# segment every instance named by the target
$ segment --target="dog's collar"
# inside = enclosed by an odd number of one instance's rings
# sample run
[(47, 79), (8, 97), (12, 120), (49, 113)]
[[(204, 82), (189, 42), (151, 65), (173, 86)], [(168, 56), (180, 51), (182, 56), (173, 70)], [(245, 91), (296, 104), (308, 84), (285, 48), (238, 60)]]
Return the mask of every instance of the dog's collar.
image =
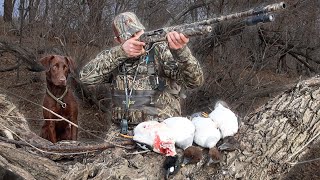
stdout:
[(48, 95), (58, 102), (62, 107), (62, 108), (66, 108), (66, 102), (65, 104), (62, 100), (65, 96), (67, 93), (68, 89), (67, 85), (66, 88), (63, 94), (59, 97), (58, 98), (53, 95), (49, 90), (47, 86), (46, 88), (46, 92), (47, 90)]

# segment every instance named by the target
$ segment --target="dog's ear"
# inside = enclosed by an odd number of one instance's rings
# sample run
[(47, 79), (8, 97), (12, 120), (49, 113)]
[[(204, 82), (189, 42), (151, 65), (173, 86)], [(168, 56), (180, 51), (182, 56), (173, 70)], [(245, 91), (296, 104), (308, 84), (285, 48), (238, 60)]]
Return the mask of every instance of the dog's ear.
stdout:
[(40, 59), (40, 61), (39, 61), (44, 68), (45, 71), (49, 71), (50, 69), (50, 62), (53, 58), (54, 60), (54, 55), (48, 55), (50, 56), (46, 56)]
[(66, 60), (69, 67), (69, 69), (71, 74), (75, 74), (76, 67), (75, 62), (71, 57), (65, 57)]

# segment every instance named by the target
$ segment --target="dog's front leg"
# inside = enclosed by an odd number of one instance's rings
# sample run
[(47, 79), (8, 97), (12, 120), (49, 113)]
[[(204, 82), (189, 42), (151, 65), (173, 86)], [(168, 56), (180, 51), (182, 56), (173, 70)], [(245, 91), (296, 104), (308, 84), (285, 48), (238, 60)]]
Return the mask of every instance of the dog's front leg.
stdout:
[[(76, 126), (72, 125), (71, 126), (71, 139), (73, 140), (77, 140), (78, 128)], [(72, 112), (70, 119), (70, 121), (77, 125), (78, 125), (78, 119), (77, 121), (78, 111), (76, 110)]]
[(49, 137), (48, 141), (49, 139), (52, 143), (56, 143), (57, 141), (57, 139), (55, 127), (55, 123), (56, 122), (52, 121), (47, 122), (49, 123), (48, 130), (48, 139)]

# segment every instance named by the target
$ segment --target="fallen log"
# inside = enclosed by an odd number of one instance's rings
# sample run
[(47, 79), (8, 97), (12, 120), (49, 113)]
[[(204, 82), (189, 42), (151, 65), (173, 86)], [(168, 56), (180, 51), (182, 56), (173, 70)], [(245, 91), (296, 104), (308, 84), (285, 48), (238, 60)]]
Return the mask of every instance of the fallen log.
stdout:
[(56, 180), (66, 172), (62, 166), (49, 159), (42, 157), (38, 155), (27, 152), (22, 149), (19, 149), (5, 146), (1, 146), (0, 151), (0, 166), (4, 168), (13, 172), (22, 178), (27, 179), (49, 179)]
[[(47, 154), (54, 153), (75, 153), (73, 154), (80, 153), (85, 153), (89, 151), (101, 151), (106, 149), (118, 147), (114, 144), (108, 143), (106, 142), (97, 144), (85, 145), (75, 145), (77, 146), (72, 145), (72, 141), (71, 143), (65, 142), (68, 144), (51, 144), (53, 145), (37, 144), (29, 143), (21, 141), (13, 140), (6, 138), (0, 136), (0, 141), (17, 145), (23, 146), (34, 147), (40, 150), (44, 153), (49, 153)], [(116, 144), (122, 146), (135, 145), (134, 141), (129, 140), (121, 142)], [(135, 147), (129, 147), (125, 149), (132, 149)]]

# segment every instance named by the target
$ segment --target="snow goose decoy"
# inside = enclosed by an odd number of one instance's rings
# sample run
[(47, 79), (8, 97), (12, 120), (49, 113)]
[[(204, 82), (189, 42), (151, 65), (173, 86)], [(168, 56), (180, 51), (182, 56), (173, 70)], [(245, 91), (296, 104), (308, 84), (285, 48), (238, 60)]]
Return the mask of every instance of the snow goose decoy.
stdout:
[(195, 131), (194, 142), (198, 145), (204, 148), (209, 148), (209, 158), (208, 165), (212, 163), (219, 163), (222, 157), (221, 154), (216, 147), (216, 145), (220, 139), (221, 138), (221, 134), (216, 123), (212, 121), (209, 117), (204, 117), (206, 116), (200, 113), (196, 113), (191, 116), (192, 120), (192, 122), (195, 126), (196, 130)]
[(239, 127), (238, 120), (237, 116), (231, 111), (226, 102), (222, 101), (217, 101), (214, 109), (209, 115), (209, 116), (217, 125), (221, 132), (221, 133), (223, 140), (223, 144), (222, 144), (218, 147), (220, 151), (224, 150), (231, 151), (236, 149), (239, 144), (235, 138), (234, 139), (234, 135), (238, 132)]
[(165, 154), (167, 156), (174, 156), (176, 155), (174, 138), (172, 133), (168, 127), (163, 123), (160, 123), (156, 121), (147, 121), (139, 124), (134, 128), (134, 133), (133, 140), (139, 143), (145, 144), (150, 147), (153, 151), (161, 154)]
[(194, 125), (188, 118), (184, 117), (170, 117), (172, 118), (168, 118), (163, 121), (172, 132), (174, 132), (174, 137), (175, 145), (180, 148), (184, 150), (183, 160), (182, 165), (183, 166), (187, 164), (192, 164), (196, 163), (200, 161), (202, 157), (202, 150), (198, 147), (192, 145), (193, 143), (195, 130), (195, 126)]

